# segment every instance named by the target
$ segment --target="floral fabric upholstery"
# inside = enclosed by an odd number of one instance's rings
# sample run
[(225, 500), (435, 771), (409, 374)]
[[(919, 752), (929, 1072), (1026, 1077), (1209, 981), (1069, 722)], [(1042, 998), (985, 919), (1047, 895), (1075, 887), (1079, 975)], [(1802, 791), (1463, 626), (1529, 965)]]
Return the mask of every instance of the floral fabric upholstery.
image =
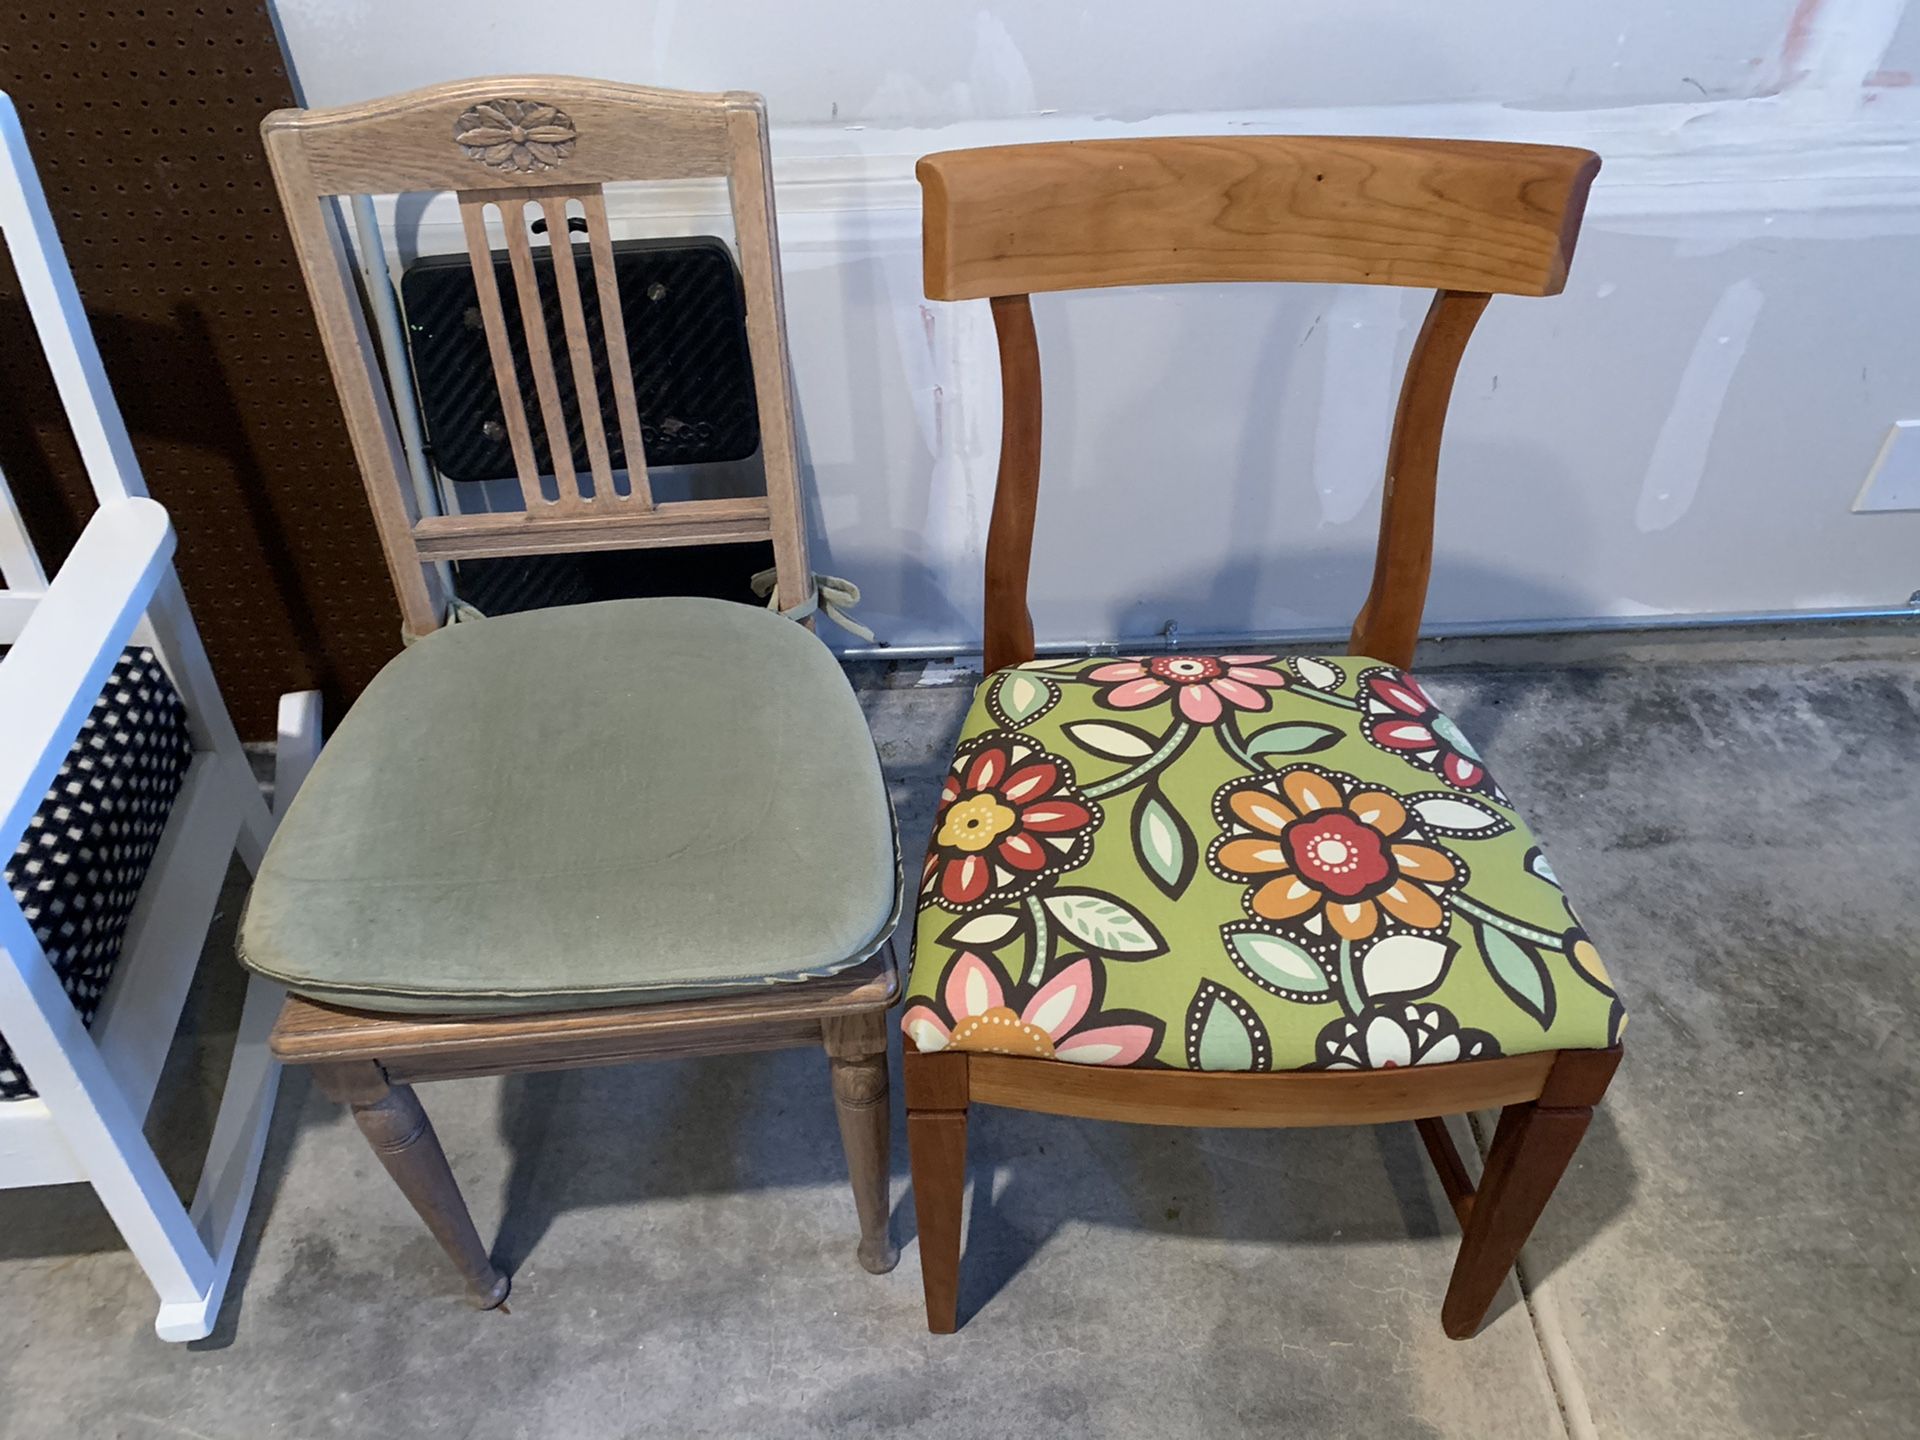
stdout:
[(1625, 1017), (1602, 963), (1529, 830), (1474, 748), (1411, 675), (1366, 657), (1170, 656), (1037, 661), (990, 675), (977, 692), (942, 792), (924, 869), (904, 1031), (917, 1050), (964, 1049), (1094, 1064), (1242, 1071), (1386, 1068), (1615, 1043)]

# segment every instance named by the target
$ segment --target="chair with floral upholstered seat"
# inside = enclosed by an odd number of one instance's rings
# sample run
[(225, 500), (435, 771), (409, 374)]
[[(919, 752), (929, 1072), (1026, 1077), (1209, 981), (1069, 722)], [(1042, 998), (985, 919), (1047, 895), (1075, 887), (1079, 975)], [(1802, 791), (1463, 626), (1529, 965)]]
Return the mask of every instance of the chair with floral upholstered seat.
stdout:
[[(990, 298), (1000, 344), (1005, 423), (987, 561), (986, 668), (943, 790), (924, 868), (906, 1014), (905, 1089), (929, 1328), (955, 1328), (967, 1115), (974, 1102), (1151, 1124), (1281, 1126), (1415, 1121), (1465, 1232), (1442, 1313), (1450, 1336), (1473, 1334), (1578, 1143), (1619, 1059), (1624, 1012), (1595, 951), (1526, 824), (1469, 741), (1409, 672), (1426, 589), (1440, 433), (1459, 356), (1491, 294), (1550, 295), (1562, 289), (1596, 157), (1557, 147), (1380, 139), (1238, 138), (1062, 143), (955, 152), (922, 159), (926, 294), (938, 300)], [(1346, 655), (1246, 654), (1036, 660), (1025, 598), (1040, 463), (1039, 373), (1030, 292), (1193, 281), (1291, 281), (1429, 286), (1438, 292), (1413, 350), (1393, 431), (1374, 579)], [(1504, 1106), (1477, 1190), (1449, 1137), (1442, 1116)]]

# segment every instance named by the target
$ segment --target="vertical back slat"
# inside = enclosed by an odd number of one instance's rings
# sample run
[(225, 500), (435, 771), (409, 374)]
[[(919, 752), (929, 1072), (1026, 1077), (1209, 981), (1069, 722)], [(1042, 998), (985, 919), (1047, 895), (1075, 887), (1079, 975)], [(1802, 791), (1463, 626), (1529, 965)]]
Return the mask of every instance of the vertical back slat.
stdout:
[[(567, 214), (568, 195), (551, 193), (542, 195), (539, 201), (546, 222), (556, 287), (561, 307), (565, 339), (575, 385), (576, 401), (587, 447), (596, 501), (608, 506), (618, 502), (594, 373), (592, 349), (590, 345), (576, 267), (576, 260)], [(624, 360), (624, 353), (609, 351), (610, 369)]]
[(485, 227), (484, 208), (493, 201), (490, 192), (462, 192), (457, 197), (492, 365), (523, 500), (530, 513), (545, 504), (540, 479), (508, 337), (503, 307), (494, 273), (491, 248)]
[(562, 512), (576, 509), (583, 503), (573, 465), (564, 409), (560, 397), (535, 273), (525, 211), (526, 198), (495, 195), (495, 201), (500, 209), (529, 361), (542, 414), (558, 494), (553, 507)]
[(581, 196), (586, 222), (596, 290), (630, 487), (629, 504), (650, 510), (653, 505), (646, 456), (631, 368), (631, 361), (614, 268), (609, 224), (603, 191), (597, 188)]

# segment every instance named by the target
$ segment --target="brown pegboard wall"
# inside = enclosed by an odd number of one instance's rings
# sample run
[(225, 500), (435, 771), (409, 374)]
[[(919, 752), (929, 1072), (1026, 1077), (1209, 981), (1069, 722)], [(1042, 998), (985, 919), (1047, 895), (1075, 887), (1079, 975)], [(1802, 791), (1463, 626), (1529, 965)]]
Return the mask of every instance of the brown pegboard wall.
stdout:
[[(294, 102), (271, 21), (261, 4), (48, 6), (0, 14), (0, 84), (17, 103), (58, 227), (152, 494), (169, 509), (180, 537), (181, 578), (242, 736), (269, 739), (280, 692), (319, 686), (334, 718), (398, 647), (398, 615), (333, 387), (257, 133), (263, 115)], [(9, 264), (0, 264), (0, 461), (49, 564), (70, 549), (94, 504)]]

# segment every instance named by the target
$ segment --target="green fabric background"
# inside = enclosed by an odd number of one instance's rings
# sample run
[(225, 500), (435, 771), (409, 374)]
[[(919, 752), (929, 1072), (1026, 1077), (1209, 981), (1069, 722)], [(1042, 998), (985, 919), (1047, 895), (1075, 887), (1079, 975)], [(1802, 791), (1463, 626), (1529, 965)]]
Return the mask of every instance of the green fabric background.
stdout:
[(560, 607), (444, 627), (407, 649), (381, 672), (330, 739), (275, 835), (250, 897), (239, 941), (248, 966), (316, 997), (398, 1011), (533, 1011), (719, 993), (840, 970), (874, 952), (891, 928), (899, 884), (892, 816), (872, 738), (845, 674), (815, 634), (763, 608), (706, 599), (658, 598)]

